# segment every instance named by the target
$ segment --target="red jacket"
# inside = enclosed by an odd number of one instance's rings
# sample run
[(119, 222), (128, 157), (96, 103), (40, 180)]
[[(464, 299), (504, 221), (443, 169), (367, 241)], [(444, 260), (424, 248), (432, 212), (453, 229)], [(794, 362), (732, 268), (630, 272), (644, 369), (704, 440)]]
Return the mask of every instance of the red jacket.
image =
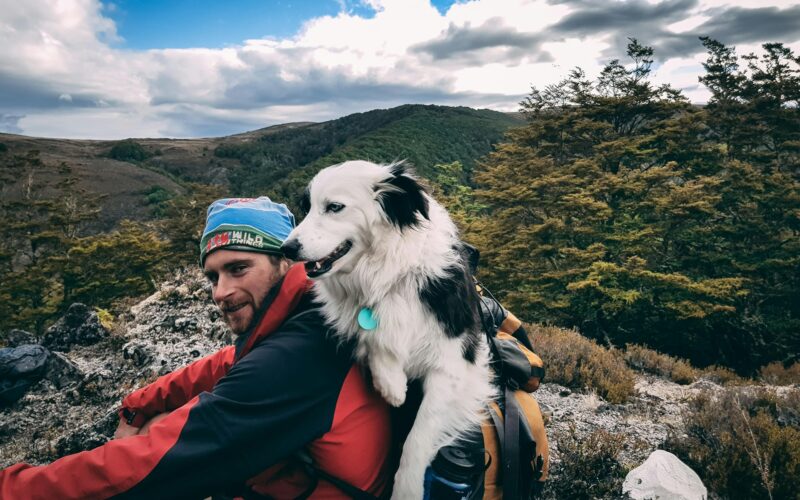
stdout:
[[(124, 398), (125, 413), (137, 427), (155, 414), (172, 412), (152, 426), (148, 434), (113, 440), (95, 449), (65, 457), (43, 467), (17, 464), (0, 472), (0, 499), (203, 498), (221, 492), (240, 494), (245, 490), (274, 498), (293, 498), (304, 492), (310, 483), (297, 462), (288, 457), (305, 447), (319, 468), (355, 486), (377, 495), (384, 489), (389, 471), (390, 427), (388, 407), (369, 387), (351, 358), (351, 350), (331, 339), (308, 293), (309, 284), (302, 266), (296, 264), (270, 293), (267, 310), (253, 331), (237, 339), (237, 343), (166, 376)], [(348, 498), (342, 491), (322, 480), (310, 498)]]

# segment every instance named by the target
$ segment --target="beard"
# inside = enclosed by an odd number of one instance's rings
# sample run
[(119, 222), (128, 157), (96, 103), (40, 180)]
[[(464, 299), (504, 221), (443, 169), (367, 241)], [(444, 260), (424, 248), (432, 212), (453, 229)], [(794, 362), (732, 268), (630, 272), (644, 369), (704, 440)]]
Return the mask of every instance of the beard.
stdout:
[(249, 331), (255, 327), (261, 316), (260, 308), (264, 303), (268, 294), (268, 292), (255, 303), (248, 298), (240, 302), (224, 302), (219, 305), (224, 320), (235, 336), (240, 335)]

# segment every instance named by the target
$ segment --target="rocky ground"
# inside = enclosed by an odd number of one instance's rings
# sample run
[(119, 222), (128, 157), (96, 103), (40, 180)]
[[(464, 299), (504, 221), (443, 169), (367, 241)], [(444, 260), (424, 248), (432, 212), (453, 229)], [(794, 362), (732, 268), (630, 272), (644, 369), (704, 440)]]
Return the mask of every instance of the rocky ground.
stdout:
[[(50, 354), (41, 380), (35, 382), (19, 400), (0, 409), (0, 468), (19, 462), (38, 464), (50, 462), (64, 455), (95, 447), (109, 440), (118, 421), (116, 411), (123, 396), (144, 384), (215, 350), (231, 341), (230, 335), (210, 299), (209, 288), (198, 271), (178, 275), (150, 297), (134, 306), (108, 329), (102, 326), (95, 312), (78, 306), (38, 340), (19, 333), (12, 337), (12, 342), (22, 344), (34, 342), (46, 346)], [(639, 375), (636, 385), (638, 395), (625, 404), (610, 404), (592, 393), (581, 393), (553, 383), (544, 383), (535, 394), (547, 418), (551, 453), (551, 469), (558, 481), (559, 439), (571, 432), (580, 439), (599, 429), (625, 436), (625, 446), (619, 458), (625, 470), (641, 463), (671, 435), (680, 436), (683, 432), (682, 414), (692, 397), (702, 391), (720, 391), (721, 387), (707, 380), (683, 386), (655, 376)]]
[[(39, 342), (50, 345), (50, 354), (44, 378), (31, 386), (23, 397), (9, 407), (0, 409), (0, 468), (21, 461), (34, 464), (47, 463), (64, 455), (92, 448), (105, 442), (112, 435), (118, 421), (116, 411), (124, 395), (162, 375), (214, 351), (231, 340), (227, 328), (210, 300), (209, 289), (198, 272), (179, 276), (162, 286), (161, 290), (135, 306), (121, 318), (117, 318), (111, 330), (99, 335), (91, 345), (69, 342), (70, 330), (50, 329)], [(84, 317), (85, 323), (97, 323), (96, 312)], [(89, 339), (78, 342), (90, 343)]]
[[(543, 385), (534, 395), (549, 421), (547, 425), (551, 438), (567, 432), (574, 426), (578, 436), (586, 435), (600, 428), (611, 433), (624, 435), (629, 444), (619, 457), (625, 466), (631, 467), (640, 463), (664, 442), (671, 433), (680, 435), (683, 431), (682, 415), (691, 399), (702, 391), (720, 391), (722, 387), (712, 382), (701, 380), (690, 385), (680, 385), (655, 376), (643, 375), (637, 378), (636, 388), (639, 394), (624, 404), (609, 404), (593, 393), (584, 394), (553, 383)], [(554, 441), (551, 445), (551, 460), (554, 465), (559, 462), (558, 449)]]

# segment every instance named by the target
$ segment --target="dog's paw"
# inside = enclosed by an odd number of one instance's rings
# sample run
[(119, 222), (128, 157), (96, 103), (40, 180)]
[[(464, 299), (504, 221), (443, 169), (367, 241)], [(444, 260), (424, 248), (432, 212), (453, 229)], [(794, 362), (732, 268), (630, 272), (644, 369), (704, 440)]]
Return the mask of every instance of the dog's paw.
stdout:
[(404, 403), (406, 396), (406, 388), (404, 384), (402, 387), (393, 387), (390, 385), (382, 385), (375, 383), (376, 388), (386, 402), (395, 407), (399, 407)]
[(401, 406), (404, 402), (406, 398), (407, 383), (407, 379), (404, 373), (400, 372), (399, 376), (385, 373), (380, 376), (373, 374), (373, 379), (375, 388), (381, 395), (386, 402), (395, 407)]

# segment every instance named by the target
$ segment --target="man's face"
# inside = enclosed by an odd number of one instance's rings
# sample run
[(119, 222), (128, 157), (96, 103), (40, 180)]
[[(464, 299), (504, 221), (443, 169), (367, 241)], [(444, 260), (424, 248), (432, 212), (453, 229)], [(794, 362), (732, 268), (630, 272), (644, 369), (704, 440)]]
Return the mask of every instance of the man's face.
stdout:
[(282, 259), (275, 265), (267, 254), (243, 251), (220, 249), (207, 256), (204, 265), (204, 273), (211, 283), (213, 300), (220, 309), (227, 324), (236, 335), (243, 333), (251, 327), (256, 315), (271, 287), (281, 279), (288, 269), (288, 262)]

